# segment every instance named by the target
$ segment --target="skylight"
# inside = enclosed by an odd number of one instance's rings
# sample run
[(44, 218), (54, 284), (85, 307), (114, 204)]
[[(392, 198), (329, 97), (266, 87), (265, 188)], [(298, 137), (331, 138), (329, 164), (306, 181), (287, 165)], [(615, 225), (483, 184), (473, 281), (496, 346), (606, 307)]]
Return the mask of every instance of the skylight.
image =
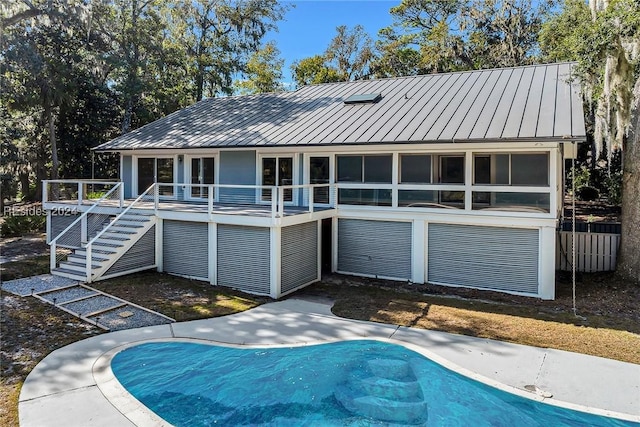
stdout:
[(371, 93), (369, 94), (360, 94), (352, 95), (345, 99), (343, 104), (356, 104), (371, 103), (375, 103), (379, 101), (383, 96), (379, 93)]

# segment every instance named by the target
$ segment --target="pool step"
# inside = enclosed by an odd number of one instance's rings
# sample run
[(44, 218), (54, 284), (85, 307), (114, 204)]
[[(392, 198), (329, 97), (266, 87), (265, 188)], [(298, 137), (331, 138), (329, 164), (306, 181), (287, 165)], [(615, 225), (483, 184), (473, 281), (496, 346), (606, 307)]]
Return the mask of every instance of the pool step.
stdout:
[(395, 425), (425, 425), (428, 415), (428, 405), (424, 398), (421, 386), (417, 380), (410, 364), (404, 360), (386, 359), (377, 359), (369, 361), (365, 370), (354, 370), (345, 383), (337, 387), (334, 396), (342, 405), (346, 409), (354, 414), (374, 420)]

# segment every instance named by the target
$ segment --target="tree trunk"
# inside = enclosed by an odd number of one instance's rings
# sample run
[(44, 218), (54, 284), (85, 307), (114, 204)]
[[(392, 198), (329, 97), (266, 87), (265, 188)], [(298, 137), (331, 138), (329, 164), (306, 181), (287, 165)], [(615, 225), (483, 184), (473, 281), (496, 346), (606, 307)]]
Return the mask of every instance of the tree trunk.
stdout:
[(635, 83), (631, 116), (630, 129), (626, 146), (623, 153), (624, 159), (623, 163), (622, 212), (621, 218), (622, 228), (621, 240), (616, 273), (622, 279), (631, 281), (640, 285), (640, 77)]

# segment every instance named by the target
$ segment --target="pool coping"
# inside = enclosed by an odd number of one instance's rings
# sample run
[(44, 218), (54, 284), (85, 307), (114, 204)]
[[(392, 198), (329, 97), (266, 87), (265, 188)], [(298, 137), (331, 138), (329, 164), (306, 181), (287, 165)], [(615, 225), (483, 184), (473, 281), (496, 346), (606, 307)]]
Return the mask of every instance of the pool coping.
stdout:
[[(245, 312), (217, 318), (115, 332), (90, 338), (56, 350), (40, 362), (25, 381), (19, 400), (20, 426), (86, 426), (119, 425), (145, 426), (170, 425), (139, 402), (122, 387), (111, 371), (110, 362), (114, 355), (126, 348), (147, 342), (170, 341), (193, 342), (243, 348), (269, 348), (314, 345), (347, 340), (375, 340), (402, 345), (425, 356), (448, 369), (502, 390), (530, 399), (565, 408), (640, 423), (640, 366), (596, 357), (438, 332), (341, 318), (330, 313), (331, 302), (291, 299), (270, 303)], [(596, 384), (600, 383), (601, 401), (616, 401), (615, 394), (638, 397), (628, 405), (638, 411), (621, 411), (607, 405), (596, 405), (583, 395), (598, 399), (592, 388), (578, 389), (549, 398), (524, 389), (524, 383), (534, 385), (542, 390), (562, 389), (565, 382), (570, 382), (579, 372), (589, 372)], [(545, 373), (560, 373), (554, 383)], [(55, 417), (45, 417), (43, 411), (54, 412)], [(619, 377), (611, 379), (611, 372), (616, 372)], [(64, 412), (61, 407), (76, 409)], [(72, 369), (75, 362), (80, 369)]]

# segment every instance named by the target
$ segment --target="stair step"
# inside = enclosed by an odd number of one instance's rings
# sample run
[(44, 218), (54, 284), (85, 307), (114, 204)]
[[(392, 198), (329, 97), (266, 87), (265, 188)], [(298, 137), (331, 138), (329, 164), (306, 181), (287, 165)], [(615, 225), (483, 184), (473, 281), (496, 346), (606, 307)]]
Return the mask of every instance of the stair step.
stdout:
[(118, 219), (120, 220), (116, 221), (112, 227), (121, 226), (131, 228), (142, 228), (149, 221), (147, 220), (139, 220), (141, 221), (136, 220)]
[(360, 379), (352, 378), (351, 384), (353, 388), (360, 388), (366, 394), (371, 396), (400, 401), (413, 401), (423, 399), (423, 394), (420, 384), (416, 381), (398, 381), (377, 377), (369, 377), (371, 378)]
[(124, 246), (125, 241), (127, 240), (121, 240), (109, 239), (101, 237), (93, 243), (94, 247), (98, 245), (101, 249), (104, 248), (118, 248)]
[[(86, 252), (80, 253), (76, 252), (71, 254), (67, 257), (67, 261), (79, 263), (85, 263), (86, 259)], [(94, 251), (92, 251), (92, 262), (96, 262), (100, 263), (102, 261), (107, 261), (110, 259), (107, 255), (97, 253)]]
[[(60, 268), (63, 268), (67, 270), (77, 271), (83, 274), (86, 270), (86, 266), (84, 263), (71, 261), (64, 261), (60, 263)], [(100, 264), (92, 264), (92, 269), (100, 268)]]
[[(110, 248), (107, 250), (103, 250), (102, 248), (93, 246), (92, 251), (92, 258), (97, 259), (109, 259), (110, 255), (116, 252)], [(83, 249), (76, 249), (74, 255), (77, 255), (83, 258), (86, 258), (86, 249), (82, 248)]]
[(132, 234), (136, 234), (134, 232), (126, 234), (124, 233), (120, 233), (109, 231), (107, 231), (102, 234), (98, 240), (106, 239), (111, 240), (122, 241), (126, 241), (130, 239)]
[(400, 381), (408, 379), (415, 380), (410, 366), (406, 361), (391, 359), (376, 359), (368, 362), (368, 366), (373, 375), (383, 378)]
[(353, 396), (351, 390), (344, 386), (339, 386), (335, 392), (336, 399), (348, 410), (356, 414), (382, 421), (411, 424), (413, 424), (426, 421), (428, 416), (427, 409), (427, 404), (424, 400), (408, 401), (398, 401), (372, 396)]
[(78, 274), (78, 272), (72, 270), (68, 270), (63, 268), (56, 268), (51, 270), (51, 274), (57, 276), (69, 278), (75, 280), (82, 282), (86, 282), (86, 276), (82, 274)]
[(137, 232), (137, 228), (141, 228), (139, 227), (126, 227), (115, 225), (106, 230), (103, 235), (120, 235), (124, 237), (125, 237), (136, 234)]

